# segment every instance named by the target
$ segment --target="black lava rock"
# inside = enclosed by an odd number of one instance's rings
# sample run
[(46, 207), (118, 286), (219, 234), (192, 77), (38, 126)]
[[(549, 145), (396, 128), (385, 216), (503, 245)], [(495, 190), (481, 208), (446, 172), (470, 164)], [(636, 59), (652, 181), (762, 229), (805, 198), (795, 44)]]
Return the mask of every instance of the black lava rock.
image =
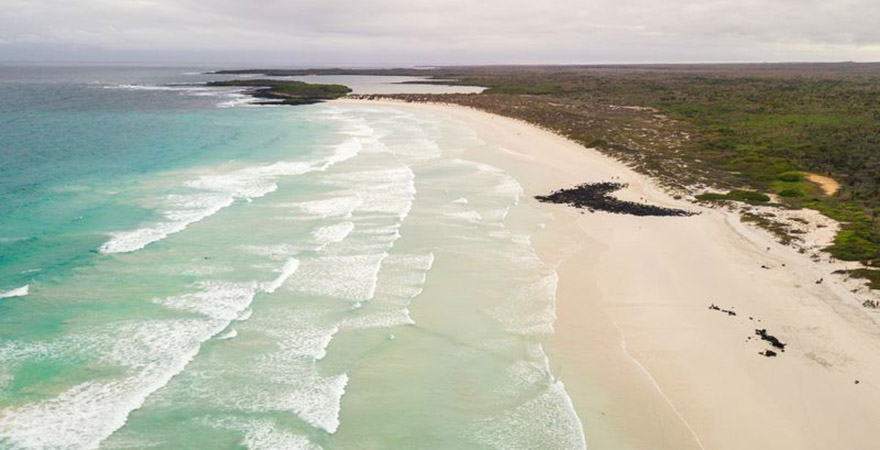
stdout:
[(612, 197), (609, 194), (628, 186), (624, 183), (603, 182), (599, 183), (587, 183), (571, 188), (558, 190), (548, 195), (535, 197), (538, 201), (559, 204), (567, 204), (575, 207), (588, 209), (590, 212), (601, 211), (639, 216), (691, 216), (697, 214), (689, 211), (620, 200)]
[(770, 345), (782, 351), (785, 351), (786, 344), (782, 342), (777, 338), (769, 334), (766, 329), (757, 329), (756, 334), (761, 337), (761, 339), (770, 343)]

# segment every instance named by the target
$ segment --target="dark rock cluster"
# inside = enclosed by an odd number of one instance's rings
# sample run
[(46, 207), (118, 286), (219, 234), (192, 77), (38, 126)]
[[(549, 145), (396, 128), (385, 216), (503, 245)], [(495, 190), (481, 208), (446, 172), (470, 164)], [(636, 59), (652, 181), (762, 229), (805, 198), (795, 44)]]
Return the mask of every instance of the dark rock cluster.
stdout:
[(729, 316), (736, 316), (737, 314), (736, 312), (731, 309), (732, 310), (723, 309), (714, 304), (711, 304), (709, 308), (711, 310), (713, 310), (721, 312), (726, 314)]
[(756, 334), (761, 337), (761, 339), (770, 343), (770, 345), (784, 352), (786, 344), (782, 342), (777, 338), (769, 334), (766, 329), (756, 329)]
[[(766, 342), (776, 350), (767, 349), (759, 352), (758, 354), (769, 358), (779, 356), (781, 352), (785, 352), (787, 344), (782, 342), (776, 337), (772, 335), (765, 329), (756, 329), (755, 333), (761, 340)], [(725, 309), (712, 302), (708, 309), (712, 311), (716, 311), (731, 317), (735, 317), (739, 315), (734, 311), (732, 307), (729, 309)], [(756, 319), (752, 316), (748, 316), (748, 320), (761, 322), (761, 319)], [(746, 338), (746, 342), (752, 341), (753, 337), (750, 336)]]
[(535, 197), (538, 201), (559, 204), (567, 204), (579, 208), (585, 208), (591, 212), (600, 211), (638, 216), (691, 216), (697, 214), (689, 211), (621, 200), (614, 198), (610, 194), (627, 186), (627, 183), (601, 182), (599, 183), (587, 183), (571, 188), (557, 190), (549, 195)]

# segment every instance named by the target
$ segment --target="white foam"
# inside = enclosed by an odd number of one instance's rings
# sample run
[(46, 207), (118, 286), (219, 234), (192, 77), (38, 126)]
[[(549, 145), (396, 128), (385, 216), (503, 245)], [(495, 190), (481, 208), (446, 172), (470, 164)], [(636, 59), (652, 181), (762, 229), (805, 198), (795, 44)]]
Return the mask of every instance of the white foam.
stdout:
[(327, 176), (325, 182), (347, 189), (352, 189), (362, 202), (358, 207), (358, 211), (377, 213), (384, 213), (397, 215), (401, 219), (407, 216), (412, 206), (412, 202), (416, 193), (414, 181), (415, 175), (408, 166), (399, 166), (390, 168), (339, 173)]
[(240, 444), (250, 450), (319, 450), (323, 448), (311, 442), (306, 436), (292, 433), (282, 429), (272, 421), (255, 419), (249, 420), (232, 417), (226, 417), (218, 419), (211, 417), (200, 421), (211, 427), (235, 431), (244, 434)]
[(184, 270), (180, 273), (184, 275), (193, 276), (202, 276), (213, 275), (232, 272), (235, 270), (229, 266), (198, 266), (196, 267), (192, 267)]
[(432, 160), (440, 157), (442, 152), (440, 146), (434, 141), (423, 137), (419, 137), (414, 139), (407, 139), (403, 142), (388, 146), (389, 151), (402, 160), (410, 164)]
[(512, 198), (515, 204), (518, 204), (524, 194), (524, 190), (521, 184), (516, 179), (509, 175), (505, 174), (505, 177), (493, 188), (492, 192), (501, 196)]
[(321, 170), (325, 170), (334, 165), (352, 158), (362, 151), (363, 147), (360, 139), (353, 138), (345, 141), (335, 147), (332, 155), (327, 160), (325, 164), (321, 166)]
[(216, 339), (221, 340), (228, 340), (237, 337), (238, 333), (238, 331), (234, 328), (230, 328), (227, 332), (220, 334), (216, 336)]
[(422, 293), (427, 274), (433, 265), (434, 259), (433, 253), (426, 254), (392, 254), (384, 261), (377, 290), (377, 295), (382, 297), (381, 303), (408, 306), (413, 299)]
[[(336, 432), (340, 424), (339, 415), (341, 399), (345, 392), (345, 388), (349, 379), (347, 374), (328, 377), (321, 377), (313, 374), (297, 375), (298, 386), (289, 392), (277, 395), (261, 404), (258, 403), (260, 409), (267, 408), (271, 410), (288, 411), (293, 412), (308, 424), (332, 434)], [(285, 373), (285, 377), (291, 375)]]
[(230, 197), (243, 199), (261, 197), (276, 190), (278, 185), (274, 181), (280, 177), (301, 175), (316, 169), (316, 164), (311, 162), (287, 162), (283, 161), (268, 165), (249, 167), (230, 172), (220, 174), (204, 175), (194, 180), (187, 181), (185, 185), (192, 188), (225, 194)]
[(300, 264), (298, 260), (290, 257), (281, 269), (280, 274), (273, 280), (262, 287), (263, 292), (269, 293), (273, 293), (291, 276), (296, 272)]
[(270, 314), (262, 314), (250, 322), (241, 326), (266, 335), (272, 338), (274, 343), (289, 357), (302, 357), (310, 361), (322, 360), (326, 355), (326, 350), (333, 337), (339, 330), (338, 325), (322, 325), (323, 320), (317, 315), (304, 311), (298, 311), (298, 315)]
[(297, 209), (308, 215), (312, 215), (324, 218), (345, 218), (350, 217), (353, 211), (363, 203), (362, 199), (356, 195), (331, 198), (328, 199), (289, 204), (278, 204), (273, 206), (285, 208)]
[(469, 203), (468, 199), (463, 197), (461, 197), (457, 199), (452, 201), (451, 203), (465, 205)]
[(244, 245), (237, 247), (241, 250), (247, 253), (260, 256), (265, 256), (275, 260), (283, 260), (300, 252), (305, 247), (289, 244), (279, 244), (275, 245)]
[[(363, 310), (359, 310), (356, 314), (344, 319), (339, 327), (351, 329), (376, 328), (388, 328), (416, 324), (410, 314), (408, 307), (414, 298), (421, 294), (427, 278), (427, 274), (433, 265), (434, 259), (433, 252), (424, 254), (390, 254), (383, 262), (378, 278), (376, 291), (370, 307)], [(357, 304), (359, 309), (362, 304)]]
[(323, 161), (313, 162), (278, 162), (269, 165), (255, 166), (219, 174), (204, 175), (196, 179), (185, 182), (185, 186), (204, 192), (186, 195), (171, 195), (166, 200), (168, 209), (164, 214), (169, 221), (150, 225), (131, 231), (111, 233), (111, 239), (100, 246), (99, 250), (103, 253), (123, 253), (139, 250), (152, 243), (184, 230), (190, 225), (213, 215), (234, 203), (236, 199), (249, 200), (267, 195), (277, 189), (276, 179), (283, 177), (300, 175), (316, 170), (325, 170), (335, 164), (355, 156), (360, 149), (360, 144), (355, 140), (349, 140), (337, 146), (331, 155)]
[(344, 319), (339, 327), (347, 329), (389, 328), (393, 327), (411, 325), (416, 324), (406, 307), (401, 309), (386, 311), (377, 311), (360, 314), (356, 316)]
[(126, 253), (142, 249), (149, 244), (163, 239), (170, 235), (184, 230), (191, 224), (209, 217), (233, 203), (234, 198), (221, 198), (216, 203), (199, 210), (184, 210), (170, 215), (179, 219), (153, 225), (131, 231), (117, 232), (111, 233), (111, 239), (100, 246), (99, 251), (103, 253)]
[(586, 450), (586, 443), (582, 424), (562, 383), (557, 381), (549, 386), (542, 393), (513, 409), (494, 417), (479, 421), (476, 425), (475, 440), (479, 443), (493, 449), (504, 450), (530, 450), (535, 449), (558, 450)]
[(512, 200), (514, 204), (518, 204), (521, 198), (524, 194), (524, 190), (521, 184), (511, 175), (496, 167), (486, 164), (466, 160), (457, 159), (450, 161), (456, 165), (462, 165), (477, 171), (477, 176), (483, 176), (494, 183), (484, 194), (496, 196)]
[(211, 394), (214, 401), (219, 402), (221, 408), (229, 408), (262, 414), (269, 412), (289, 412), (294, 414), (307, 424), (332, 434), (338, 429), (341, 398), (344, 394), (348, 379), (347, 374), (325, 376), (318, 373), (314, 359), (300, 355), (297, 351), (283, 350), (257, 357), (251, 365), (240, 367), (240, 376), (256, 379), (260, 382), (239, 385), (234, 388)]
[(245, 435), (240, 443), (250, 450), (320, 450), (321, 447), (310, 442), (308, 438), (302, 435), (293, 434), (279, 429), (272, 423), (263, 421), (250, 421), (243, 428)]
[(451, 218), (462, 221), (472, 224), (476, 224), (481, 222), (483, 218), (477, 211), (471, 210), (462, 211), (446, 213), (445, 216)]
[(559, 278), (555, 271), (540, 279), (517, 286), (507, 302), (488, 309), (487, 313), (503, 325), (508, 332), (524, 335), (546, 335), (554, 333), (555, 311), (555, 295)]
[(109, 89), (129, 90), (138, 91), (176, 91), (180, 92), (191, 91), (206, 91), (210, 88), (203, 86), (167, 86), (151, 85), (129, 84), (118, 84), (116, 85), (106, 85), (102, 88)]
[(251, 303), (258, 288), (257, 283), (207, 282), (198, 283), (199, 291), (160, 299), (154, 299), (153, 302), (173, 309), (201, 314), (214, 319), (229, 321), (235, 320)]
[(342, 242), (354, 230), (355, 226), (353, 222), (348, 221), (321, 227), (312, 233), (320, 248), (333, 243)]
[(250, 95), (245, 94), (231, 93), (233, 94), (228, 94), (229, 100), (224, 101), (217, 104), (217, 108), (229, 108), (253, 105), (261, 100)]
[(51, 398), (6, 409), (0, 417), (0, 435), (11, 448), (94, 449), (105, 439), (125, 424), (128, 414), (141, 406), (148, 396), (168, 383), (172, 377), (181, 371), (198, 352), (200, 344), (225, 327), (225, 322), (198, 320), (175, 320), (117, 323), (111, 329), (99, 331), (114, 345), (105, 358), (110, 364), (118, 364), (126, 368), (125, 376), (109, 381), (88, 381), (72, 387)]
[(529, 358), (518, 360), (509, 365), (506, 370), (507, 382), (498, 382), (492, 392), (500, 399), (511, 399), (516, 398), (524, 392), (533, 392), (536, 386), (546, 385), (555, 381), (546, 364), (545, 365), (546, 356), (542, 353), (535, 355), (532, 349), (537, 347), (538, 351), (542, 352), (541, 348), (532, 343), (528, 343), (528, 348)]
[(120, 84), (116, 85), (108, 85), (102, 86), (106, 89), (113, 89), (135, 91), (147, 91), (176, 92), (181, 94), (199, 97), (216, 97), (228, 99), (217, 104), (217, 106), (222, 108), (240, 106), (244, 106), (259, 102), (259, 99), (244, 93), (248, 88), (238, 87), (222, 87), (199, 85), (187, 85), (169, 86), (153, 85), (131, 84)]
[(367, 124), (365, 120), (361, 119), (353, 119), (355, 120), (348, 119), (347, 126), (344, 130), (344, 132), (350, 135), (362, 138), (369, 138), (375, 136), (375, 129)]
[(251, 317), (253, 313), (253, 308), (249, 308), (245, 310), (235, 319), (238, 321), (247, 321)]
[(377, 276), (382, 261), (388, 254), (377, 254), (342, 256), (327, 256), (304, 261), (299, 270), (289, 282), (290, 287), (303, 293), (327, 296), (355, 301), (364, 301), (373, 298), (376, 287)]
[(29, 284), (24, 286), (7, 291), (3, 292), (0, 292), (0, 298), (8, 298), (28, 296), (29, 292)]
[(8, 389), (9, 385), (14, 381), (14, 376), (10, 374), (4, 372), (0, 372), (0, 391), (2, 391)]

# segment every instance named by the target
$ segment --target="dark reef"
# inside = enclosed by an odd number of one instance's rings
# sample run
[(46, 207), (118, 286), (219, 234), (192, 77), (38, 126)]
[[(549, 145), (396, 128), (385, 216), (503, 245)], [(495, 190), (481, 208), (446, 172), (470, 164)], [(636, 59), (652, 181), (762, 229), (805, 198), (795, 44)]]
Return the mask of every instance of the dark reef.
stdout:
[(693, 212), (683, 210), (621, 200), (614, 198), (610, 194), (627, 186), (627, 183), (601, 182), (599, 183), (587, 183), (571, 188), (558, 190), (546, 196), (536, 196), (535, 198), (542, 202), (571, 205), (577, 208), (587, 208), (590, 212), (603, 211), (620, 214), (626, 214), (638, 216), (676, 216), (683, 217), (698, 214)]

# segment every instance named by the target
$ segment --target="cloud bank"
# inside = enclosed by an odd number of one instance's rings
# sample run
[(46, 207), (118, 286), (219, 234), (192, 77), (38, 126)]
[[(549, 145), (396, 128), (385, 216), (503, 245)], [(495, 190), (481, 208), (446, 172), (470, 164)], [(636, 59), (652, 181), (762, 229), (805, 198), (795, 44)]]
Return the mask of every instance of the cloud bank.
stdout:
[(364, 65), (738, 61), (807, 61), (880, 60), (880, 2), (873, 0), (507, 0), (259, 0), (0, 0), (0, 61), (52, 61), (185, 63), (189, 64)]

